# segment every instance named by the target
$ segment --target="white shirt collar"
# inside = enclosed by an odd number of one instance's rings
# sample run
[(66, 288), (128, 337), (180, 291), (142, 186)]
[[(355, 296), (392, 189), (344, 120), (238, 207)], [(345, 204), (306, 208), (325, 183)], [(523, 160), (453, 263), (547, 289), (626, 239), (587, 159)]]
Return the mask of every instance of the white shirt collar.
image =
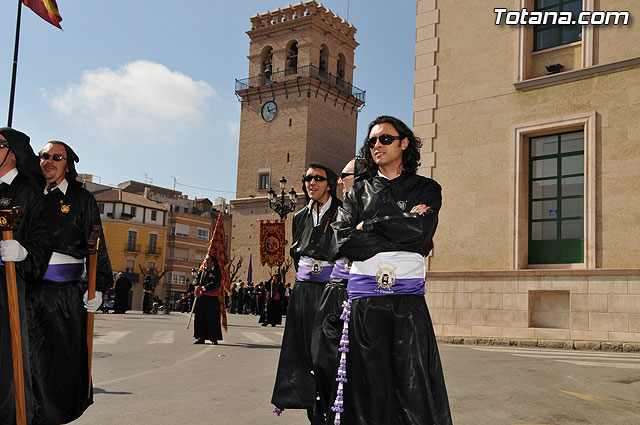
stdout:
[(7, 172), (4, 176), (0, 177), (0, 181), (6, 183), (10, 185), (18, 174), (18, 172), (16, 168), (14, 166), (14, 168)]
[(389, 179), (388, 177), (381, 173), (380, 169), (378, 169), (377, 175), (380, 177), (382, 177), (390, 181), (398, 177), (401, 174), (399, 174), (395, 177), (393, 179)]
[(318, 217), (317, 209), (313, 207), (313, 199), (309, 202), (308, 206), (312, 213), (312, 217), (314, 225), (314, 227), (318, 225), (322, 219), (323, 216), (330, 207), (332, 201), (332, 197), (330, 196), (329, 195), (329, 200), (321, 206), (319, 215)]
[[(59, 189), (62, 193), (66, 195), (66, 192), (68, 188), (68, 183), (65, 177), (62, 182), (53, 188), (52, 191), (56, 189)], [(45, 195), (49, 193), (49, 192), (45, 187), (44, 193)]]

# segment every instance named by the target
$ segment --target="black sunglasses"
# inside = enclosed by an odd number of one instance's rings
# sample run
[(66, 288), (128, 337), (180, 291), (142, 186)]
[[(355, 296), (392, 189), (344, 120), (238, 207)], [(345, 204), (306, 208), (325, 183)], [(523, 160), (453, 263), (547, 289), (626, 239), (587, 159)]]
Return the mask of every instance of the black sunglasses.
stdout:
[(9, 148), (9, 145), (8, 141), (4, 140), (0, 140), (0, 148)]
[(395, 140), (401, 140), (405, 137), (401, 136), (393, 136), (389, 134), (383, 134), (377, 137), (372, 137), (367, 140), (367, 144), (370, 149), (373, 149), (377, 141), (379, 141), (383, 145), (389, 145)]
[(51, 155), (48, 153), (42, 153), (38, 155), (41, 160), (47, 160), (51, 159), (54, 161), (58, 162), (63, 160), (64, 158), (64, 160), (68, 159), (64, 157), (60, 154), (55, 154)]
[(354, 174), (352, 171), (351, 173), (347, 172), (342, 172), (340, 177), (342, 178), (340, 179), (344, 179), (349, 176), (354, 176)]
[(318, 175), (307, 175), (303, 177), (303, 181), (308, 182), (312, 182), (310, 181), (314, 180), (317, 182), (327, 181), (326, 180), (328, 179), (326, 177)]

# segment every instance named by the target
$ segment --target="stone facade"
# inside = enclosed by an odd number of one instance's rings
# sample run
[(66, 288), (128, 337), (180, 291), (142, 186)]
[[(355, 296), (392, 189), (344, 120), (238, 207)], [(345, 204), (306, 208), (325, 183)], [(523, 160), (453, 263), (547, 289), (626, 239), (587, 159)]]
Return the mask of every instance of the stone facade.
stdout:
[[(414, 114), (414, 128), (424, 142), (421, 173), (437, 180), (443, 186), (443, 204), (434, 250), (428, 261), (428, 299), (437, 333), (444, 336), (464, 336), (638, 342), (640, 303), (638, 287), (640, 267), (640, 130), (637, 123), (640, 115), (640, 31), (634, 24), (583, 28), (581, 41), (536, 52), (532, 51), (533, 27), (496, 25), (493, 6), (482, 3), (417, 0)], [(583, 261), (565, 264), (529, 264), (529, 148), (531, 138), (572, 131), (584, 131), (584, 234)], [(640, 3), (620, 0), (607, 5), (607, 10), (626, 10), (633, 16), (640, 14)], [(500, 6), (510, 10), (533, 9), (533, 0), (513, 0)], [(547, 75), (545, 65), (560, 63), (565, 67), (561, 73)], [(601, 2), (583, 0), (583, 10), (594, 10)]]
[[(249, 258), (252, 257), (253, 281), (258, 282), (268, 279), (269, 271), (259, 266), (259, 220), (280, 218), (268, 207), (267, 192), (270, 186), (280, 195), (279, 181), (282, 176), (287, 180), (286, 193), (293, 187), (298, 195), (297, 210), (305, 205), (301, 179), (307, 165), (312, 162), (324, 164), (338, 173), (354, 155), (355, 151), (358, 112), (364, 101), (364, 92), (353, 86), (354, 51), (358, 44), (354, 39), (355, 28), (315, 1), (308, 1), (254, 15), (251, 20), (249, 55), (249, 78), (236, 81), (236, 93), (242, 105), (241, 112), (236, 199), (231, 201), (233, 216), (232, 255), (243, 256), (244, 265), (239, 277), (245, 281)], [(278, 112), (271, 121), (264, 120), (260, 112), (267, 101), (276, 102)], [(287, 223), (287, 239), (291, 241), (290, 214)], [(268, 176), (268, 184), (261, 187), (262, 175)], [(287, 281), (294, 281), (293, 269), (287, 276)], [(296, 54), (292, 61), (293, 50)]]

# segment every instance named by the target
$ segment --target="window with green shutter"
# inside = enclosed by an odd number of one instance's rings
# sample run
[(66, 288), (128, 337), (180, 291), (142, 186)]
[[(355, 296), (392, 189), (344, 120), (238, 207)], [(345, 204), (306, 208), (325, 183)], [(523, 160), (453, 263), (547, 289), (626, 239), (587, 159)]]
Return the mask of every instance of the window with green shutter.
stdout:
[(533, 138), (530, 139), (529, 226), (529, 264), (560, 264), (584, 262), (584, 132), (580, 131)]

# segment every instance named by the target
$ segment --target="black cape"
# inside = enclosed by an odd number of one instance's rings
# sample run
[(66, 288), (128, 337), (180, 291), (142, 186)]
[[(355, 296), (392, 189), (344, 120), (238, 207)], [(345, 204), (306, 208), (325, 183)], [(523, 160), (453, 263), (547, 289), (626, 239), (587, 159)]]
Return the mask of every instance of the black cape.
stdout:
[[(92, 397), (86, 397), (89, 388), (88, 363), (88, 350), (86, 340), (86, 324), (87, 312), (83, 304), (83, 295), (86, 289), (80, 280), (67, 282), (54, 282), (46, 280), (39, 280), (28, 287), (30, 354), (31, 358), (33, 386), (36, 403), (33, 425), (52, 425), (69, 422), (78, 418), (93, 401)], [(58, 188), (45, 195), (45, 209), (47, 226), (53, 234), (54, 251), (79, 259), (87, 258), (88, 252), (87, 244), (93, 225), (101, 225), (97, 204), (93, 196), (77, 182), (70, 182), (65, 195)], [(112, 286), (112, 272), (103, 233), (102, 233), (97, 256), (96, 289), (104, 293)]]
[[(313, 368), (311, 349), (311, 341), (314, 323), (319, 306), (325, 283), (296, 281), (291, 291), (291, 295), (287, 311), (285, 328), (271, 403), (280, 409), (291, 408), (313, 410), (317, 393), (314, 376), (311, 372)], [(289, 252), (297, 269), (300, 256), (307, 256), (318, 260), (333, 261), (338, 253), (330, 225), (334, 220), (341, 203), (337, 198), (333, 198), (331, 204), (318, 225), (313, 227), (312, 212), (308, 205), (294, 215), (292, 228), (293, 242)]]
[[(195, 308), (194, 337), (197, 339), (203, 339), (213, 341), (223, 340), (220, 319), (221, 315), (219, 297), (211, 295), (206, 295), (202, 294), (196, 302)], [(221, 271), (217, 261), (214, 256), (214, 267), (211, 269), (204, 268), (199, 271), (196, 279), (197, 285), (202, 286), (204, 291), (210, 291), (214, 292), (219, 290), (222, 277)]]
[[(432, 324), (424, 297), (420, 295), (388, 295), (353, 299), (349, 329), (349, 351), (347, 357), (347, 382), (344, 389), (344, 411), (340, 422), (344, 425), (424, 424), (447, 425), (452, 423), (442, 366)], [(415, 175), (403, 174), (392, 180), (378, 176), (354, 183), (348, 192), (334, 224), (338, 246), (341, 254), (352, 260), (364, 261), (381, 252), (406, 251), (427, 255), (433, 247), (432, 238), (436, 230), (441, 202), (441, 187), (433, 180)], [(409, 213), (419, 203), (431, 208), (423, 215)], [(364, 222), (362, 231), (354, 229), (359, 222)]]
[[(27, 258), (23, 261), (15, 263), (16, 267), (21, 333), (26, 405), (27, 409), (27, 423), (30, 423), (34, 412), (34, 401), (31, 382), (31, 372), (29, 360), (29, 344), (25, 295), (25, 285), (29, 285), (40, 278), (45, 272), (51, 252), (50, 237), (43, 219), (44, 200), (41, 188), (30, 177), (20, 172), (8, 186), (4, 184), (0, 185), (0, 203), (3, 209), (9, 209), (15, 206), (22, 206), (23, 214), (17, 229), (13, 233), (14, 238), (29, 252)], [(15, 412), (13, 386), (13, 376), (11, 344), (7, 298), (5, 268), (3, 264), (0, 268), (0, 360), (0, 419), (0, 424), (15, 424)]]

